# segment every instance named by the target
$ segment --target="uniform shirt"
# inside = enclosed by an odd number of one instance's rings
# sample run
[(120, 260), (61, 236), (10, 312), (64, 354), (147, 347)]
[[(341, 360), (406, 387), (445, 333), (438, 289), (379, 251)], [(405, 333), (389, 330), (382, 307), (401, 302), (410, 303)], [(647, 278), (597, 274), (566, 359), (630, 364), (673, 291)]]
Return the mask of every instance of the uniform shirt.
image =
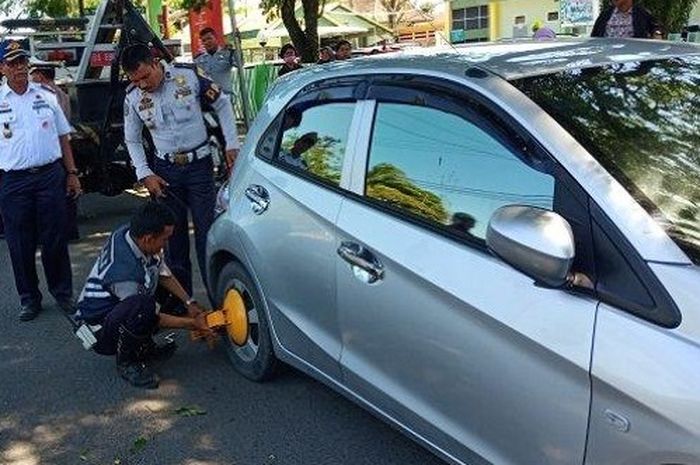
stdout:
[(634, 37), (634, 29), (632, 9), (625, 13), (616, 8), (613, 12), (606, 26), (606, 37), (615, 38), (629, 38)]
[(228, 94), (232, 94), (232, 67), (236, 65), (236, 60), (234, 50), (230, 48), (223, 48), (219, 47), (213, 54), (205, 51), (195, 56), (194, 63), (201, 67), (208, 76), (221, 87), (224, 92)]
[(49, 88), (30, 82), (25, 93), (21, 95), (17, 94), (6, 84), (0, 86), (0, 170), (22, 170), (48, 164), (62, 158), (59, 137), (71, 133), (70, 126), (58, 103), (55, 95)]
[(156, 155), (164, 159), (167, 154), (188, 151), (200, 146), (207, 140), (207, 132), (202, 113), (202, 104), (211, 106), (217, 114), (226, 142), (226, 150), (240, 148), (231, 102), (222, 93), (218, 85), (191, 66), (163, 64), (164, 76), (160, 87), (153, 92), (148, 92), (132, 86), (128, 86), (124, 106), (124, 126), (125, 142), (139, 180), (153, 174), (148, 166), (142, 139), (142, 130), (144, 123), (150, 132), (156, 149)]
[(115, 230), (103, 248), (87, 279), (84, 287), (78, 299), (76, 318), (93, 323), (100, 323), (113, 307), (120, 301), (134, 295), (154, 295), (161, 276), (173, 276), (163, 259), (162, 254), (151, 256), (144, 255), (132, 238), (127, 225)]

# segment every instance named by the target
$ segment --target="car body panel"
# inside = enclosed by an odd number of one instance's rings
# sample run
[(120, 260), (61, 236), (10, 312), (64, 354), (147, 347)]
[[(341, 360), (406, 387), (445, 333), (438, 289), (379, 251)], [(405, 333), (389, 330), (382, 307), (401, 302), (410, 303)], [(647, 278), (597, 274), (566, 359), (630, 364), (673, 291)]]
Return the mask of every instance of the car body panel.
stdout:
[[(579, 464), (584, 453), (590, 394), (588, 376), (596, 300), (536, 286), (533, 281), (494, 257), (378, 211), (359, 202), (345, 201), (338, 224), (340, 240), (350, 240), (367, 246), (385, 267), (385, 278), (373, 286), (356, 279), (348, 264), (338, 258), (338, 307), (343, 339), (341, 363), (349, 385), (402, 418), (413, 412), (433, 427), (432, 436), (445, 435), (438, 443), (460, 457), (472, 452), (491, 463)], [(531, 423), (537, 417), (547, 418), (534, 429)], [(451, 450), (459, 442), (464, 446)]]
[[(256, 280), (268, 308), (276, 354), (388, 420), (452, 463), (494, 463), (588, 463), (593, 464), (700, 463), (697, 361), (700, 357), (700, 307), (697, 295), (700, 271), (652, 218), (596, 160), (554, 120), (504, 78), (510, 79), (571, 69), (688, 54), (700, 54), (700, 47), (649, 41), (591, 39), (542, 43), (493, 44), (382, 55), (292, 72), (277, 81), (249, 132), (231, 182), (230, 208), (215, 222), (208, 240), (210, 287), (216, 283), (217, 258), (227, 253), (244, 263)], [(561, 290), (542, 288), (495, 257), (367, 206), (364, 202), (309, 182), (255, 156), (256, 145), (265, 130), (301, 89), (314, 82), (345, 76), (364, 76), (398, 74), (426, 76), (457, 83), (481, 95), (535, 138), (579, 184), (653, 271), (684, 316), (678, 329), (662, 329), (606, 304)], [(342, 187), (357, 195), (363, 195), (365, 161), (374, 102), (360, 101), (352, 128), (353, 150), (343, 166)], [(364, 244), (385, 266), (384, 280), (369, 286), (336, 253), (342, 240)], [(270, 210), (254, 216), (243, 192), (249, 184), (265, 185), (273, 198)]]

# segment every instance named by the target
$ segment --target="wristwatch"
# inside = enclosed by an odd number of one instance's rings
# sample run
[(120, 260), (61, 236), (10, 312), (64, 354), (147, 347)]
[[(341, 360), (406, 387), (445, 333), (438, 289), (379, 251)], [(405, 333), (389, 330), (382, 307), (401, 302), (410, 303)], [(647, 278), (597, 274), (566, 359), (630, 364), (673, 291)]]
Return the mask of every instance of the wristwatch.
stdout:
[(75, 175), (77, 176), (79, 172), (78, 171), (77, 169), (70, 169), (72, 170), (67, 170), (67, 174), (71, 175)]

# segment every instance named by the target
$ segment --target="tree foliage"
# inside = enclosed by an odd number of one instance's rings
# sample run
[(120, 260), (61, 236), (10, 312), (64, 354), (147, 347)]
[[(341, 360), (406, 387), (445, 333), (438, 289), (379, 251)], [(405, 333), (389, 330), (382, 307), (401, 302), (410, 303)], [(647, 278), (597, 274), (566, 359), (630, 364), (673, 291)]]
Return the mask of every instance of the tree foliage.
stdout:
[(286, 29), (293, 44), (300, 54), (303, 62), (312, 63), (316, 61), (318, 57), (319, 40), (318, 33), (318, 21), (322, 14), (325, 3), (325, 0), (301, 0), (302, 12), (302, 18), (296, 18), (296, 4), (295, 0), (261, 0), (260, 6), (269, 18), (281, 18)]
[(700, 137), (700, 114), (697, 110), (697, 103), (700, 92), (700, 58), (690, 57), (684, 59), (617, 64), (599, 69), (577, 70), (525, 80), (516, 85), (551, 114), (590, 151), (610, 171), (622, 182), (641, 205), (645, 206), (689, 254), (700, 263)]
[(685, 25), (687, 25), (690, 15), (698, 0), (638, 0), (640, 4), (647, 8), (662, 25), (667, 32), (680, 32)]
[(402, 170), (389, 163), (380, 163), (373, 167), (367, 174), (367, 196), (379, 200), (384, 201), (393, 206), (438, 223), (445, 224), (448, 218), (448, 212), (440, 196), (418, 186), (408, 178)]

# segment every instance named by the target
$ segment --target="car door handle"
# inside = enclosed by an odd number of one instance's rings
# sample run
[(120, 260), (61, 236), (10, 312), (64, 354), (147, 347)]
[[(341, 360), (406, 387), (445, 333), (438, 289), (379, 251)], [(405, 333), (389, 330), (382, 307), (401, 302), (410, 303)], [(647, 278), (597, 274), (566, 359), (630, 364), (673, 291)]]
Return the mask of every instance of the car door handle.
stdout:
[(371, 285), (384, 278), (384, 268), (380, 261), (366, 248), (359, 244), (351, 242), (342, 242), (337, 251), (338, 255), (344, 260), (352, 265), (353, 271), (357, 278)]
[(269, 206), (270, 200), (268, 191), (264, 187), (259, 185), (254, 184), (249, 186), (245, 189), (245, 195), (249, 200), (251, 204), (252, 209), (255, 214), (259, 215), (266, 211)]

